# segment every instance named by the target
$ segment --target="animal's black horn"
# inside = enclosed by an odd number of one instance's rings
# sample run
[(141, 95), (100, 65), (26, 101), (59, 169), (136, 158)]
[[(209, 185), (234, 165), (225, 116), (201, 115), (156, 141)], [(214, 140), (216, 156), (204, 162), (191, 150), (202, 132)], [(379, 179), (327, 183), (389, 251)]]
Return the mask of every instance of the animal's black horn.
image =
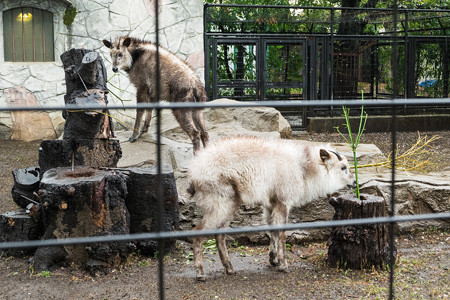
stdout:
[(337, 157), (340, 162), (342, 159), (342, 157), (340, 153), (336, 151), (330, 150), (328, 151), (334, 153)]

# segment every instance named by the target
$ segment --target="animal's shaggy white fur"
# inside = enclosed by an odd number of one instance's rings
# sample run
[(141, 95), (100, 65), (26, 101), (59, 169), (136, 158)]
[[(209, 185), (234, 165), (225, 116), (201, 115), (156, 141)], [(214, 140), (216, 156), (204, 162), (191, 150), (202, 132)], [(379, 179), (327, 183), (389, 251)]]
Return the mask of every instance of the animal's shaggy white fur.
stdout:
[[(238, 136), (225, 138), (210, 143), (208, 147), (199, 151), (198, 156), (193, 159), (189, 171), (191, 185), (189, 191), (197, 204), (203, 211), (205, 217), (195, 229), (208, 229), (225, 227), (229, 225), (240, 205), (261, 205), (265, 212), (268, 224), (283, 224), (287, 222), (289, 212), (291, 207), (304, 205), (321, 196), (333, 193), (340, 189), (354, 184), (354, 176), (350, 171), (347, 159), (335, 151), (324, 147), (300, 145), (294, 141), (284, 140), (269, 140), (253, 137)], [(287, 270), (287, 262), (285, 256), (285, 233), (276, 232), (271, 234), (270, 257), (270, 264), (278, 266), (280, 270)], [(194, 243), (194, 258), (198, 280), (205, 280), (205, 275), (203, 268), (202, 246), (203, 238), (195, 238)], [(234, 273), (227, 252), (224, 237), (216, 236), (220, 256), (227, 273)]]

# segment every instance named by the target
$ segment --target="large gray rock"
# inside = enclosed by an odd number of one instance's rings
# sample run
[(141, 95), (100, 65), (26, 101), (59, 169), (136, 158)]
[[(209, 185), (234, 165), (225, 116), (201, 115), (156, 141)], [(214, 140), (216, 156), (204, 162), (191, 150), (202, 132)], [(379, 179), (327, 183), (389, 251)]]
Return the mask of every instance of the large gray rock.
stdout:
[[(395, 215), (412, 215), (450, 212), (450, 171), (446, 171), (438, 173), (429, 173), (421, 174), (402, 171), (397, 171), (395, 177)], [(386, 201), (388, 211), (391, 212), (391, 170), (385, 168), (376, 170), (375, 168), (361, 171), (361, 192), (367, 193), (383, 197)], [(402, 222), (397, 224), (401, 232), (405, 232), (417, 228), (422, 228), (430, 226), (443, 227), (448, 227), (450, 224), (450, 219), (444, 220), (430, 220), (411, 222)]]
[[(249, 108), (226, 108), (204, 109), (204, 116), (207, 129), (211, 139), (229, 135), (246, 134), (270, 138), (291, 137), (291, 131), (290, 125), (276, 109), (267, 107)], [(181, 128), (176, 120), (173, 116), (170, 110), (163, 110), (161, 114), (161, 130), (162, 156), (163, 162), (171, 164), (176, 171), (182, 171), (187, 169), (193, 154), (191, 141), (187, 135)], [(117, 134), (120, 141), (123, 153), (123, 158), (118, 162), (118, 167), (143, 166), (151, 165), (156, 163), (156, 118), (153, 116), (150, 128), (150, 133), (143, 134), (141, 138), (134, 143), (129, 143), (128, 140), (132, 133), (131, 131), (121, 132)], [(210, 102), (214, 103), (234, 105), (237, 101), (226, 99), (219, 99)]]

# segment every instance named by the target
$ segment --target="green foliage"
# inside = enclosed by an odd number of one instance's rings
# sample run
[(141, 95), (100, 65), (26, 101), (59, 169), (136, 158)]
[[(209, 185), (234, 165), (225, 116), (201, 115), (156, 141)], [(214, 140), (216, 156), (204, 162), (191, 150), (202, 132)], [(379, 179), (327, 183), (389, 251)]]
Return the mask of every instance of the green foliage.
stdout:
[[(211, 7), (206, 10), (207, 32), (237, 33), (280, 34), (292, 33), (297, 34), (328, 34), (332, 32), (342, 34), (381, 35), (394, 32), (394, 22), (393, 15), (386, 11), (371, 12), (366, 10), (339, 10), (342, 0), (204, 0), (208, 4), (240, 4), (244, 7)], [(256, 46), (254, 41), (247, 44), (234, 45), (228, 44), (217, 44), (217, 76), (219, 82), (249, 83), (241, 88), (219, 88), (219, 94), (223, 96), (235, 96), (243, 100), (255, 98), (257, 89), (248, 85), (257, 82), (256, 69)], [(265, 57), (267, 69), (265, 71), (267, 82), (303, 82), (303, 48), (300, 44), (286, 45), (267, 44), (266, 48), (260, 50)], [(443, 97), (443, 84), (442, 80), (445, 64), (436, 65), (437, 61), (442, 62), (446, 60), (435, 58), (445, 55), (443, 44), (418, 44), (419, 54), (415, 58), (417, 67), (415, 74), (416, 84), (425, 79), (435, 79), (438, 83), (430, 87), (426, 87), (417, 91), (418, 96)], [(404, 36), (404, 29), (408, 27), (408, 35), (432, 35), (447, 36), (446, 30), (450, 25), (450, 19), (446, 12), (409, 11), (407, 18), (404, 13), (400, 14), (397, 31), (399, 36)], [(394, 63), (398, 66), (397, 79), (398, 95), (404, 95), (405, 65), (405, 46), (400, 42), (398, 46), (398, 61), (392, 62), (393, 45), (388, 42), (375, 45), (374, 51), (379, 64), (377, 72), (377, 82), (381, 84), (382, 92), (392, 93), (394, 89), (392, 76)], [(436, 9), (449, 7), (439, 0), (397, 0), (398, 7), (411, 9), (418, 8)], [(268, 89), (265, 94), (271, 99), (297, 99), (302, 91), (286, 89)], [(395, 0), (363, 0), (354, 2), (361, 8), (392, 8)], [(350, 43), (337, 40), (335, 44), (335, 50), (343, 53), (359, 51), (363, 43)], [(333, 23), (330, 9), (299, 9), (289, 8), (249, 7), (245, 5), (314, 6), (336, 8)], [(213, 51), (210, 51), (210, 64), (213, 60)], [(211, 67), (210, 78), (213, 76)]]
[[(355, 192), (357, 197), (361, 200), (360, 195), (359, 187), (358, 170), (358, 164), (356, 150), (359, 145), (361, 137), (365, 129), (367, 119), (368, 115), (364, 111), (364, 106), (361, 106), (361, 113), (360, 115), (358, 133), (357, 131), (356, 137), (354, 137), (351, 126), (350, 121), (350, 110), (344, 106), (342, 106), (345, 119), (345, 124), (343, 124), (347, 130), (348, 136), (344, 135), (339, 129), (339, 127), (336, 127), (337, 132), (343, 137), (347, 144), (351, 147), (353, 155), (353, 161), (355, 176), (356, 184), (356, 188)], [(364, 97), (364, 93), (362, 91), (362, 98)]]
[(43, 271), (38, 274), (36, 275), (39, 276), (46, 278), (49, 278), (51, 275), (50, 271)]
[(74, 21), (75, 18), (77, 14), (77, 11), (75, 7), (71, 5), (65, 11), (63, 18), (63, 23), (67, 26), (71, 25)]

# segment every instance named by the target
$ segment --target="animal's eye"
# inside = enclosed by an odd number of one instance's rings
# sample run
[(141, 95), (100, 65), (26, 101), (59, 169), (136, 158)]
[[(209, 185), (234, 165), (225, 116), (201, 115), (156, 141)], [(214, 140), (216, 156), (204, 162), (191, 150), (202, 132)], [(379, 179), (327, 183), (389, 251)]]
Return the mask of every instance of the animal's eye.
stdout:
[(345, 165), (341, 167), (341, 170), (345, 171), (347, 169), (347, 165), (346, 167)]
[(118, 58), (120, 58), (124, 57), (123, 56), (122, 52), (121, 54), (120, 52), (118, 56), (120, 57)]

